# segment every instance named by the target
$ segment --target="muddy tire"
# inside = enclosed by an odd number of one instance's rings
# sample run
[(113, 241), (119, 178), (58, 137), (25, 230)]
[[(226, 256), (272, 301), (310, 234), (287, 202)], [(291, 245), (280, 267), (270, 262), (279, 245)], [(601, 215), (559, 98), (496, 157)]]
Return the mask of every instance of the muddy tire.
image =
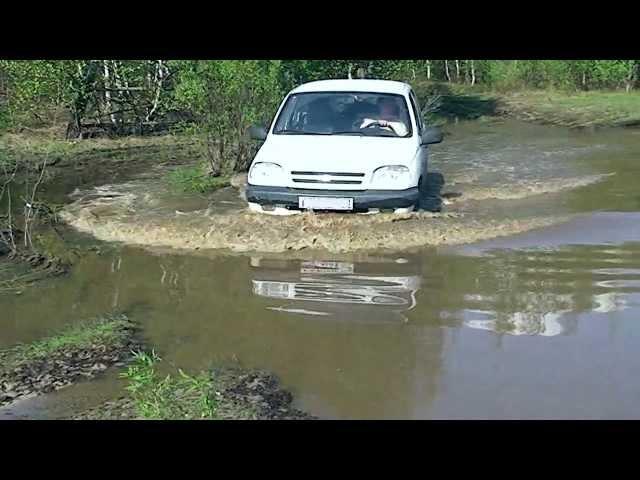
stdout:
[(444, 178), (442, 174), (438, 172), (433, 172), (431, 173), (427, 173), (426, 177), (421, 178), (419, 184), (419, 190), (420, 194), (418, 208), (422, 210), (433, 212), (440, 212), (442, 209), (442, 201), (440, 194), (442, 188), (444, 184)]

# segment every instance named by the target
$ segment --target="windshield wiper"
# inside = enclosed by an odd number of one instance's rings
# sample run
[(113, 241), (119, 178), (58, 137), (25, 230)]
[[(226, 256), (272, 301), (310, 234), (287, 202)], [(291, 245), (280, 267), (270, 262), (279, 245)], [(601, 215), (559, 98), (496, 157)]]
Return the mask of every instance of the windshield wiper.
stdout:
[(354, 131), (350, 130), (351, 131), (339, 131), (333, 132), (330, 134), (335, 135), (354, 135), (362, 136), (366, 135), (362, 132), (358, 131)]
[(299, 135), (328, 135), (331, 133), (312, 132), (296, 130), (288, 129), (282, 129), (284, 130), (279, 130), (274, 132), (274, 134), (280, 134)]

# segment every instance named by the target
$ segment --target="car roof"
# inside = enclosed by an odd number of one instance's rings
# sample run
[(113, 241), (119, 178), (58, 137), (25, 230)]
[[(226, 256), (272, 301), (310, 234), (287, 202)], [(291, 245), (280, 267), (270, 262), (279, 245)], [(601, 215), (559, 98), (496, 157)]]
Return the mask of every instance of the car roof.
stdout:
[(346, 91), (359, 92), (385, 93), (407, 95), (411, 88), (408, 84), (396, 81), (367, 79), (345, 79), (343, 80), (325, 80), (315, 81), (303, 84), (294, 89), (290, 93), (330, 92)]

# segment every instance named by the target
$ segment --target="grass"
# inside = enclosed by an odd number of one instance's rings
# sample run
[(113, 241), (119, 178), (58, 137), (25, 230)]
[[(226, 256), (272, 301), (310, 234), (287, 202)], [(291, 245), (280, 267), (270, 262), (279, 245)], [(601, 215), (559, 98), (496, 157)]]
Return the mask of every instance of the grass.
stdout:
[(68, 327), (56, 335), (27, 344), (21, 344), (0, 352), (0, 368), (12, 369), (24, 364), (46, 358), (71, 348), (80, 350), (95, 345), (103, 345), (107, 346), (124, 343), (129, 335), (132, 324), (125, 314), (109, 314), (86, 322)]
[(436, 123), (453, 119), (467, 120), (504, 114), (515, 116), (527, 120), (573, 127), (584, 127), (591, 126), (602, 127), (635, 126), (640, 125), (640, 92), (608, 91), (595, 91), (579, 92), (548, 89), (542, 90), (528, 90), (524, 89), (500, 91), (496, 90), (489, 90), (481, 85), (477, 86), (450, 84), (439, 82), (418, 81), (414, 86), (422, 105), (430, 96), (440, 95), (442, 99), (440, 107), (433, 117)]
[(184, 135), (170, 135), (137, 137), (133, 136), (117, 138), (101, 138), (77, 140), (66, 140), (56, 136), (35, 131), (16, 133), (3, 133), (0, 137), (0, 167), (3, 162), (10, 166), (18, 164), (20, 168), (36, 168), (46, 157), (48, 166), (67, 167), (76, 167), (86, 163), (92, 168), (103, 163), (123, 166), (141, 160), (157, 161), (159, 156), (161, 159), (172, 158), (186, 159), (202, 155), (201, 147), (191, 138)]
[(230, 185), (230, 179), (228, 176), (214, 177), (204, 172), (203, 168), (199, 166), (191, 166), (189, 167), (179, 167), (171, 171), (167, 177), (169, 185), (175, 191), (182, 193), (207, 193)]
[(127, 388), (132, 398), (137, 415), (146, 419), (182, 420), (191, 419), (216, 419), (217, 405), (213, 380), (211, 374), (201, 373), (196, 376), (191, 376), (178, 369), (177, 375), (160, 376), (156, 369), (160, 359), (154, 351), (150, 354), (142, 352), (135, 353), (134, 361), (121, 376), (129, 381)]
[(640, 125), (640, 92), (614, 92), (598, 91), (570, 93), (555, 91), (524, 91), (505, 95), (504, 100), (508, 108), (510, 107), (517, 111), (528, 111), (531, 115), (546, 118), (557, 123), (575, 124), (582, 126), (609, 126)]

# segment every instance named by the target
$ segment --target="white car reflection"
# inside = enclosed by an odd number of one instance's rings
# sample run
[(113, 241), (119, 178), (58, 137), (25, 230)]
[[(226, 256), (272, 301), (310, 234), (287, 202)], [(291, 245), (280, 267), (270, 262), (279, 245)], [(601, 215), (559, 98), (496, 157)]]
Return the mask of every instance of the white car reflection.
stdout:
[[(420, 277), (416, 275), (399, 275), (394, 272), (384, 275), (369, 273), (373, 264), (355, 264), (347, 262), (314, 261), (292, 262), (264, 262), (253, 259), (252, 264), (256, 269), (256, 275), (252, 282), (254, 294), (264, 297), (289, 301), (319, 303), (313, 308), (290, 308), (286, 306), (266, 307), (272, 310), (311, 315), (332, 315), (339, 312), (318, 306), (322, 304), (339, 304), (395, 307), (396, 311), (409, 311), (417, 305), (415, 296), (421, 285)], [(406, 263), (403, 267), (394, 262), (390, 270), (407, 269)], [(380, 269), (390, 265), (382, 263)]]
[(525, 312), (514, 312), (508, 319), (500, 321), (495, 319), (487, 320), (470, 320), (465, 322), (465, 326), (470, 328), (486, 330), (501, 334), (514, 335), (525, 335), (554, 336), (562, 334), (565, 329), (560, 321), (564, 314), (571, 312), (569, 310), (558, 312), (552, 312), (536, 315), (532, 315)]

